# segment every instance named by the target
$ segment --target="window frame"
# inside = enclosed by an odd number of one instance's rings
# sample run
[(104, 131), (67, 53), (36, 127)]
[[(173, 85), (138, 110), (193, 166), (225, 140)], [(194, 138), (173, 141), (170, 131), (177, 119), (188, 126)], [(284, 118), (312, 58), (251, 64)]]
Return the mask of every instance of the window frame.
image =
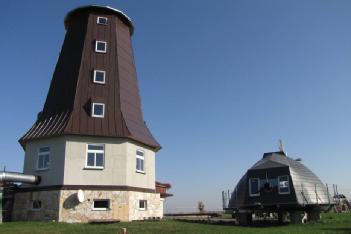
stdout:
[[(31, 206), (31, 210), (34, 211), (40, 211), (42, 208), (42, 201), (40, 200), (32, 200)], [(35, 202), (39, 202), (37, 203), (41, 205), (40, 206), (39, 208), (34, 208), (34, 204)]]
[[(137, 149), (135, 153), (136, 153), (136, 165), (135, 169), (136, 167), (136, 172), (140, 173), (145, 174), (145, 151), (140, 149)], [(142, 162), (142, 167), (141, 169), (143, 170), (138, 169), (138, 163), (137, 163), (139, 158), (139, 160), (142, 160), (143, 164)], [(143, 155), (144, 156), (138, 155), (138, 152), (141, 152)]]
[[(108, 25), (108, 17), (100, 16), (98, 16), (97, 19), (96, 23), (100, 25)], [(103, 23), (99, 21), (101, 19), (105, 19), (106, 21), (106, 23)]]
[[(249, 196), (251, 197), (255, 197), (260, 196), (260, 178), (249, 178)], [(252, 188), (251, 183), (252, 180), (257, 180), (258, 182), (258, 193), (253, 194), (252, 192)]]
[[(95, 52), (100, 53), (107, 53), (107, 42), (106, 41), (96, 40), (95, 43)], [(103, 43), (105, 46), (105, 50), (100, 50), (98, 49), (98, 45), (99, 43)]]
[[(85, 169), (90, 169), (103, 170), (105, 167), (105, 146), (104, 144), (92, 143), (87, 143), (86, 146), (86, 152)], [(96, 154), (98, 153), (102, 153), (103, 155), (103, 165), (101, 166), (96, 166)], [(94, 153), (94, 166), (89, 166), (88, 163), (88, 154), (90, 153)], [(89, 146), (101, 146), (104, 148), (101, 150), (93, 150), (89, 149)]]
[[(95, 211), (107, 211), (111, 209), (111, 200), (109, 199), (93, 199), (92, 210)], [(107, 201), (108, 203), (108, 207), (104, 208), (95, 208), (95, 206), (94, 206), (96, 201)]]
[[(100, 70), (94, 69), (93, 74), (93, 82), (99, 84), (105, 84), (106, 82), (106, 71), (102, 70)], [(96, 80), (96, 74), (99, 72), (103, 73), (103, 81), (100, 81)]]
[[(139, 200), (139, 210), (143, 211), (147, 210), (147, 200), (146, 199), (142, 199), (140, 200)], [(141, 207), (140, 205), (143, 204), (144, 204), (144, 207)]]
[[(104, 103), (92, 102), (91, 111), (91, 117), (100, 118), (104, 118), (105, 116), (105, 105)], [(102, 115), (96, 115), (94, 112), (94, 107), (97, 105), (102, 105), (103, 108)]]
[[(39, 147), (38, 152), (37, 162), (36, 166), (36, 170), (39, 171), (48, 170), (50, 166), (50, 153), (51, 151), (49, 146), (42, 146), (44, 147)], [(43, 167), (39, 167), (40, 158), (43, 157), (44, 157)], [(45, 158), (46, 155), (48, 158), (47, 162), (48, 160), (47, 166), (44, 166)], [(40, 152), (42, 151), (40, 150), (44, 148), (48, 148), (49, 150), (44, 152)]]
[[(288, 175), (281, 175), (283, 176), (278, 176), (278, 194), (282, 195), (286, 194), (290, 194), (290, 180)], [(280, 178), (282, 177), (286, 177), (287, 178), (288, 186), (287, 185), (288, 191), (286, 192), (281, 192), (280, 189), (281, 189), (280, 184), (280, 180), (281, 182)]]

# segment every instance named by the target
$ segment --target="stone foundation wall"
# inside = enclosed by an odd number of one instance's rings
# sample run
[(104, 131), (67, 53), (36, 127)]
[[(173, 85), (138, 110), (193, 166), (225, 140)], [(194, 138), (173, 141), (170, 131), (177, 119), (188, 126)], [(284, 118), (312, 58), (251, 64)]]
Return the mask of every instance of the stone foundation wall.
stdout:
[[(79, 203), (77, 199), (77, 190), (61, 190), (60, 205), (60, 217), (59, 221), (68, 222), (87, 222), (93, 219), (118, 219), (122, 221), (129, 221), (128, 216), (128, 210), (129, 204), (128, 195), (128, 191), (94, 191), (84, 190), (85, 201)], [(110, 209), (106, 210), (93, 210), (93, 205), (94, 199), (110, 199)]]
[[(51, 221), (53, 220), (58, 221), (59, 217), (59, 203), (60, 191), (39, 191), (35, 192), (31, 192), (17, 193), (15, 195), (13, 210), (12, 215), (12, 220), (17, 221), (31, 221), (42, 220)], [(32, 210), (32, 202), (35, 200), (40, 200), (43, 207), (39, 210)]]
[[(129, 220), (142, 220), (151, 218), (162, 218), (163, 216), (163, 198), (161, 201), (160, 194), (151, 193), (133, 192), (129, 192)], [(147, 208), (144, 210), (140, 210), (139, 207), (139, 200), (146, 200), (147, 202)]]
[[(61, 190), (60, 202), (59, 221), (68, 222), (87, 222), (92, 219), (96, 220), (101, 219), (114, 219), (122, 221), (142, 220), (152, 218), (163, 218), (163, 199), (160, 198), (160, 194), (128, 191), (104, 191), (84, 190), (85, 201), (80, 204), (77, 200), (77, 190)], [(94, 199), (110, 199), (110, 209), (106, 210), (93, 210), (93, 205)], [(147, 210), (139, 210), (139, 200), (147, 200)]]
[[(157, 219), (163, 217), (163, 201), (158, 193), (150, 193), (127, 191), (106, 191), (84, 190), (85, 201), (80, 203), (77, 199), (77, 190), (58, 190), (54, 191), (42, 191), (18, 193), (15, 195), (15, 199), (12, 219), (16, 221), (39, 220), (52, 220), (72, 223), (81, 222), (85, 223), (90, 220), (109, 219), (113, 219), (123, 221), (127, 221), (149, 219)], [(110, 199), (110, 208), (107, 210), (93, 210), (93, 201), (102, 199)], [(34, 211), (32, 205), (33, 200), (40, 200), (42, 205), (42, 209)], [(147, 200), (147, 210), (139, 210), (139, 200)]]

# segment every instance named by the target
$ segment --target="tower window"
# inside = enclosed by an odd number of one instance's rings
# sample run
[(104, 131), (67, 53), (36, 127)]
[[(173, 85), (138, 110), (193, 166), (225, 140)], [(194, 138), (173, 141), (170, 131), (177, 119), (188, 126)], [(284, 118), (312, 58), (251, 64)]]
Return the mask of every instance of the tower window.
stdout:
[(289, 194), (290, 192), (289, 179), (290, 178), (286, 175), (282, 176), (279, 176), (278, 179), (279, 190), (279, 194)]
[(41, 147), (39, 150), (38, 156), (37, 169), (38, 170), (44, 170), (49, 168), (50, 154), (50, 147)]
[(104, 145), (102, 144), (88, 144), (87, 147), (87, 153), (86, 164), (86, 168), (99, 169), (103, 169), (104, 167)]
[(97, 16), (97, 24), (107, 25), (108, 23), (108, 18), (107, 17), (103, 17), (99, 16), (98, 18)]
[(36, 211), (41, 210), (42, 204), (43, 203), (39, 200), (36, 200), (32, 201), (32, 210)]
[(101, 53), (106, 53), (107, 49), (107, 42), (103, 41), (96, 41), (95, 46), (95, 51)]
[(105, 76), (106, 72), (101, 70), (94, 70), (94, 79), (93, 77), (94, 83), (105, 84)]
[(260, 196), (260, 179), (258, 178), (250, 178), (249, 181), (249, 192), (250, 196)]
[(94, 117), (103, 118), (104, 116), (105, 108), (105, 104), (101, 103), (92, 103), (92, 117)]
[(147, 200), (139, 200), (139, 210), (147, 210)]
[(136, 171), (139, 172), (143, 173), (145, 172), (144, 167), (144, 159), (145, 159), (144, 155), (144, 151), (138, 150), (136, 152)]
[(93, 203), (93, 210), (98, 210), (102, 211), (110, 209), (110, 200), (108, 199), (100, 199), (102, 200), (98, 199), (100, 200), (94, 200)]

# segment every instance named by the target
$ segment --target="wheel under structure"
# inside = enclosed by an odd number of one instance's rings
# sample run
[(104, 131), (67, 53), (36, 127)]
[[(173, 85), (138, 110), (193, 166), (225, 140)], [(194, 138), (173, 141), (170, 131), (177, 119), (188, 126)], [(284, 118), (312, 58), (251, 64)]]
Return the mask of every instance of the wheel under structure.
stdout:
[(308, 210), (307, 213), (307, 221), (310, 222), (315, 222), (319, 221), (321, 217), (321, 213), (320, 209), (315, 208), (315, 209)]
[[(279, 224), (281, 224), (288, 223), (290, 219), (290, 224), (300, 224), (308, 222), (316, 222), (320, 220), (320, 219), (321, 210), (318, 208), (314, 208), (316, 207), (305, 210), (283, 210), (275, 211), (275, 212), (278, 216), (278, 220)], [(232, 213), (232, 217), (235, 218), (237, 223), (242, 226), (248, 226), (252, 225), (253, 219), (252, 210), (240, 210), (242, 211), (237, 211)]]
[(238, 212), (240, 213), (236, 213), (236, 218), (239, 225), (244, 226), (248, 226), (252, 224), (252, 213), (248, 212)]
[(278, 222), (279, 224), (283, 224), (287, 222), (288, 222), (288, 214), (290, 214), (286, 211), (279, 211), (278, 214)]
[(305, 213), (304, 211), (294, 210), (289, 212), (290, 216), (290, 222), (293, 224), (300, 224), (304, 223), (304, 219)]

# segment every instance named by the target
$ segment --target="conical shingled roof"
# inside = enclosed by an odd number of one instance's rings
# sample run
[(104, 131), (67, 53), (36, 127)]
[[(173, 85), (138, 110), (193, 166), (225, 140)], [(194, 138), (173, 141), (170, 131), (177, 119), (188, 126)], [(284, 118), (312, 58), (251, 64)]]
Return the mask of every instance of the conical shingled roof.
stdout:
[[(130, 19), (122, 12), (111, 7), (91, 6), (78, 8), (68, 13), (65, 19), (65, 25), (67, 30), (64, 42), (55, 70), (43, 110), (38, 116), (37, 120), (32, 127), (19, 141), (24, 148), (27, 141), (62, 135), (73, 135), (96, 136), (126, 138), (139, 142), (156, 150), (160, 150), (160, 145), (152, 135), (145, 123), (143, 117), (132, 48), (131, 35), (133, 31), (133, 25)], [(105, 118), (92, 118), (91, 113), (91, 106), (92, 102), (105, 103)], [(97, 84), (92, 81), (93, 70), (104, 70), (106, 74), (106, 84)], [(107, 53), (96, 53), (94, 43), (98, 40), (107, 41)], [(108, 17), (108, 24), (104, 25), (97, 24), (97, 16)]]

